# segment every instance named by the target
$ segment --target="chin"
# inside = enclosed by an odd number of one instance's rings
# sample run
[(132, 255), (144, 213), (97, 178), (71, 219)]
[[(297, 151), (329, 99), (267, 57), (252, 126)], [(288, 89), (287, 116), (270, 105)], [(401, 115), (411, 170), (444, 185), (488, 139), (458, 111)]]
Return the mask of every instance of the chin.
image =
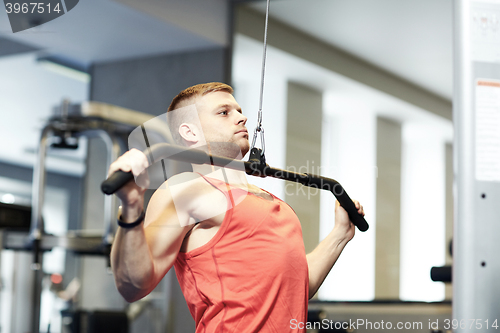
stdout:
[(213, 155), (234, 159), (238, 159), (242, 158), (243, 151), (241, 146), (234, 142), (211, 142), (208, 144), (209, 152)]
[(233, 157), (236, 159), (240, 159), (240, 160), (244, 158), (244, 156), (248, 153), (249, 149), (250, 151), (249, 146), (243, 146), (245, 147), (240, 147), (240, 151), (238, 155), (238, 157)]
[(246, 144), (245, 144), (241, 146), (240, 145), (241, 153), (242, 158), (247, 154), (250, 149), (250, 146), (248, 141), (247, 139)]
[(249, 149), (250, 148), (245, 148), (247, 149), (242, 149), (241, 152), (241, 158), (242, 160), (244, 156), (248, 153)]

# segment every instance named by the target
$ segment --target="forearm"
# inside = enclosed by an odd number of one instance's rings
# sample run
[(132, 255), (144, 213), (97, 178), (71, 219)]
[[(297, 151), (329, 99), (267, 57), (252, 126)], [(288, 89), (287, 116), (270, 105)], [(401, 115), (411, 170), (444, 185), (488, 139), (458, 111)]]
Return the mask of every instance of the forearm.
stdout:
[(335, 263), (349, 240), (339, 236), (334, 229), (313, 251), (306, 256), (308, 264), (309, 274), (309, 298), (312, 298), (319, 288)]
[[(124, 298), (129, 302), (134, 301), (143, 297), (150, 291), (154, 275), (154, 266), (150, 250), (147, 242), (144, 227), (144, 223), (131, 229), (122, 228), (118, 228), (115, 237), (111, 251), (111, 264), (117, 288)], [(124, 207), (122, 211), (122, 220), (126, 222), (135, 220), (139, 216), (142, 209)]]

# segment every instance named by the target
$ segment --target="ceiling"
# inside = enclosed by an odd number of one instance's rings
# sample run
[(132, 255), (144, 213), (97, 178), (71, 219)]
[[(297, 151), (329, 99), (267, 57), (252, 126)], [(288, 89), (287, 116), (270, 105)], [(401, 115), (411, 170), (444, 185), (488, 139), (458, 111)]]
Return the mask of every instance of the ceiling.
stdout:
[[(179, 52), (213, 47), (224, 43), (217, 34), (217, 26), (225, 23), (225, 13), (213, 12), (211, 18), (215, 23), (215, 29), (205, 29), (202, 34), (197, 32), (202, 29), (193, 22), (199, 21), (196, 15), (190, 19), (188, 14), (182, 21), (184, 25), (171, 23), (169, 17), (164, 18), (152, 15), (116, 1), (104, 0), (87, 0), (79, 2), (77, 6), (69, 12), (54, 20), (33, 28), (16, 33), (12, 33), (6, 11), (0, 11), (0, 37), (8, 39), (38, 48), (47, 53), (87, 68), (92, 63), (111, 61), (123, 59), (150, 56), (165, 53)], [(169, 0), (167, 7), (173, 12), (175, 18), (177, 12), (183, 13), (190, 10), (189, 6), (177, 5), (182, 0)], [(146, 7), (147, 1), (143, 2), (135, 2)], [(210, 0), (217, 4), (225, 0)], [(199, 3), (204, 0), (192, 0)]]
[[(449, 100), (452, 96), (452, 0), (304, 0), (285, 0), (283, 1), (272, 1), (270, 5), (270, 16), (351, 54)], [(261, 2), (249, 5), (264, 13), (266, 4)]]
[[(452, 0), (272, 0), (270, 13), (272, 17), (339, 48), (442, 97), (452, 100)], [(65, 57), (85, 65), (91, 63), (212, 47), (225, 44), (227, 40), (228, 14), (228, 0), (164, 0), (84, 0), (64, 16), (38, 27), (14, 34), (10, 30), (7, 14), (0, 10), (0, 36)], [(250, 7), (265, 12), (265, 1), (247, 1)]]

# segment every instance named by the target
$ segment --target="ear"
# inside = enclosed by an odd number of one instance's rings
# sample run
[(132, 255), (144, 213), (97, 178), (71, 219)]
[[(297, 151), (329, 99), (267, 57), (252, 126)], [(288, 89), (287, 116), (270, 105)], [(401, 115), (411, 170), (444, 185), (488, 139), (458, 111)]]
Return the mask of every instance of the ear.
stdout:
[(189, 123), (182, 123), (179, 127), (179, 133), (182, 138), (190, 145), (192, 145), (197, 143), (202, 139), (200, 135), (200, 132), (197, 126), (193, 124)]

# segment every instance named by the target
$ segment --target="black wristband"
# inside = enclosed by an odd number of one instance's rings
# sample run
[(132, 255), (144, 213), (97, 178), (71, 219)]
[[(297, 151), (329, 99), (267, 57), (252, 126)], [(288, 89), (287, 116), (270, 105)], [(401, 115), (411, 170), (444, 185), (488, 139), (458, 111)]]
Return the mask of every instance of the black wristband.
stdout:
[(129, 223), (124, 222), (120, 220), (121, 216), (118, 217), (117, 222), (120, 227), (125, 228), (133, 228), (137, 226), (143, 222), (145, 217), (145, 214), (144, 209), (141, 214), (136, 221)]

